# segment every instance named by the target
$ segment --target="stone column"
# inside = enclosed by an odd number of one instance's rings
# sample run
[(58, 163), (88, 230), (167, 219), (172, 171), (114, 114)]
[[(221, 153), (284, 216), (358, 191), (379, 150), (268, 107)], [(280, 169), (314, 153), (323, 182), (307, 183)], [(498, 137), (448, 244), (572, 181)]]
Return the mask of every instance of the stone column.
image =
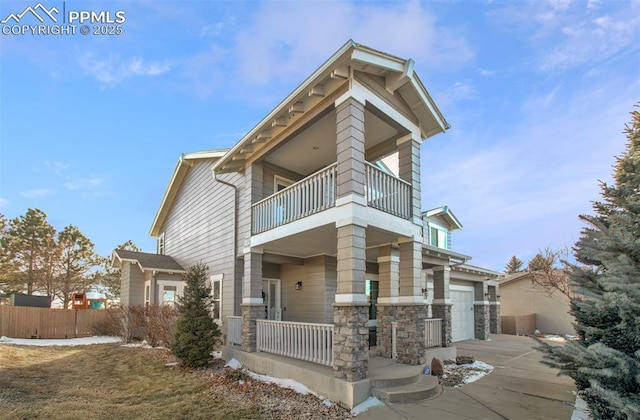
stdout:
[(486, 281), (481, 283), (476, 283), (474, 287), (474, 338), (481, 340), (485, 340), (489, 339), (489, 311), (488, 288)]
[(242, 343), (242, 350), (246, 352), (256, 352), (257, 336), (256, 319), (264, 319), (264, 301), (262, 297), (262, 252), (251, 251), (244, 254), (244, 272), (242, 288), (243, 297), (241, 306), (242, 316), (242, 332), (243, 336)]
[(343, 303), (335, 303), (334, 308), (334, 361), (333, 366), (334, 376), (347, 381), (354, 382), (368, 378), (369, 344), (368, 346), (369, 332), (368, 328), (369, 310), (369, 304)]
[(427, 308), (422, 293), (422, 242), (412, 241), (400, 242), (399, 283), (399, 292), (398, 305), (396, 309), (397, 335), (397, 341), (396, 345), (398, 356), (398, 362), (413, 365), (425, 363), (424, 337)]
[(348, 381), (358, 381), (368, 377), (369, 339), (368, 321), (369, 317), (369, 305), (367, 301), (365, 286), (365, 260), (366, 256), (365, 227), (351, 224), (338, 227), (337, 266), (337, 290), (334, 307), (334, 376)]
[(500, 334), (501, 332), (500, 307), (500, 303), (498, 299), (498, 286), (489, 286), (489, 323), (490, 333), (495, 334)]
[(377, 349), (381, 357), (392, 358), (392, 324), (396, 319), (396, 307), (399, 290), (399, 258), (398, 249), (390, 245), (381, 246), (378, 259), (379, 287), (379, 291), (377, 307), (377, 325), (376, 329), (377, 339)]
[(443, 347), (447, 347), (451, 346), (452, 340), (452, 326), (451, 301), (449, 293), (450, 279), (450, 266), (437, 266), (433, 268), (434, 278), (434, 293), (432, 305), (432, 311), (433, 317), (442, 319), (442, 343)]

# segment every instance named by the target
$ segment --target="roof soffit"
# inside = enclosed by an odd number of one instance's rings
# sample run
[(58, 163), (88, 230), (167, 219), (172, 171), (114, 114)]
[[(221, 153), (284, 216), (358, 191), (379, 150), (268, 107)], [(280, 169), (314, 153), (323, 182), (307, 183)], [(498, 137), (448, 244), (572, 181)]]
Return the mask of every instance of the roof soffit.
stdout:
[[(398, 94), (403, 98), (394, 102), (402, 104), (403, 112), (412, 114), (409, 119), (419, 123), (422, 137), (426, 138), (448, 129), (448, 125), (413, 71), (413, 61), (399, 58), (349, 41), (341, 48), (275, 108), (231, 149), (228, 154), (214, 165), (214, 171), (220, 173), (241, 171), (246, 165), (255, 161), (275, 144), (292, 133), (291, 127), (305, 120), (304, 116), (312, 109), (317, 108), (323, 99), (345, 86), (351, 86), (355, 70), (385, 78), (385, 90), (392, 96)], [(330, 101), (325, 101), (323, 106), (328, 106)]]

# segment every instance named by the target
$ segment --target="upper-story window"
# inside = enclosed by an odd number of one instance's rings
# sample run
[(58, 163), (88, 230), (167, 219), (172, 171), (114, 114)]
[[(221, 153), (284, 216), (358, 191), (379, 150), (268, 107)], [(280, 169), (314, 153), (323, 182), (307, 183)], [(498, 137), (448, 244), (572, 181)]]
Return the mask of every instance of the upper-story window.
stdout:
[(448, 249), (447, 238), (447, 232), (445, 229), (431, 225), (429, 229), (429, 245), (444, 249)]
[(164, 232), (158, 237), (157, 242), (157, 253), (161, 255), (164, 255), (165, 253), (165, 243)]
[(291, 180), (275, 174), (274, 179), (274, 192), (276, 193), (286, 188), (294, 183), (295, 182)]

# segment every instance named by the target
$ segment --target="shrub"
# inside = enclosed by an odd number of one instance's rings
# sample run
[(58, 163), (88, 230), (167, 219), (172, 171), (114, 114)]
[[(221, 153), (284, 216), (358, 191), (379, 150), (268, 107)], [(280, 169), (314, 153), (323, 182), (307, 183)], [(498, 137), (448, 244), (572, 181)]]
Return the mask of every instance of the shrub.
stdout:
[(179, 359), (182, 366), (191, 367), (198, 367), (206, 365), (210, 360), (214, 345), (220, 335), (220, 331), (210, 315), (211, 302), (210, 297), (210, 287), (206, 286), (207, 272), (206, 264), (198, 263), (188, 269), (184, 276), (185, 286), (183, 296), (179, 298), (177, 304), (179, 316), (176, 327), (176, 332), (171, 345), (171, 351)]

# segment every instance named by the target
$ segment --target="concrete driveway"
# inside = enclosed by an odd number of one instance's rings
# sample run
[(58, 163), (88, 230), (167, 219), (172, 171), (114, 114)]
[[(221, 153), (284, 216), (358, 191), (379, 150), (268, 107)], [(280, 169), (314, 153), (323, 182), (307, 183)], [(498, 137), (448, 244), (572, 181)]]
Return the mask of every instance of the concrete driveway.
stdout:
[(358, 416), (359, 420), (408, 419), (557, 419), (571, 419), (575, 397), (573, 380), (565, 376), (557, 376), (557, 371), (540, 363), (542, 356), (541, 352), (532, 348), (539, 345), (533, 338), (507, 335), (492, 335), (490, 341), (473, 340), (456, 343), (459, 355), (469, 355), (494, 367), (494, 371), (477, 381), (458, 388), (444, 388), (443, 393), (435, 398), (414, 403), (394, 404), (372, 408)]

